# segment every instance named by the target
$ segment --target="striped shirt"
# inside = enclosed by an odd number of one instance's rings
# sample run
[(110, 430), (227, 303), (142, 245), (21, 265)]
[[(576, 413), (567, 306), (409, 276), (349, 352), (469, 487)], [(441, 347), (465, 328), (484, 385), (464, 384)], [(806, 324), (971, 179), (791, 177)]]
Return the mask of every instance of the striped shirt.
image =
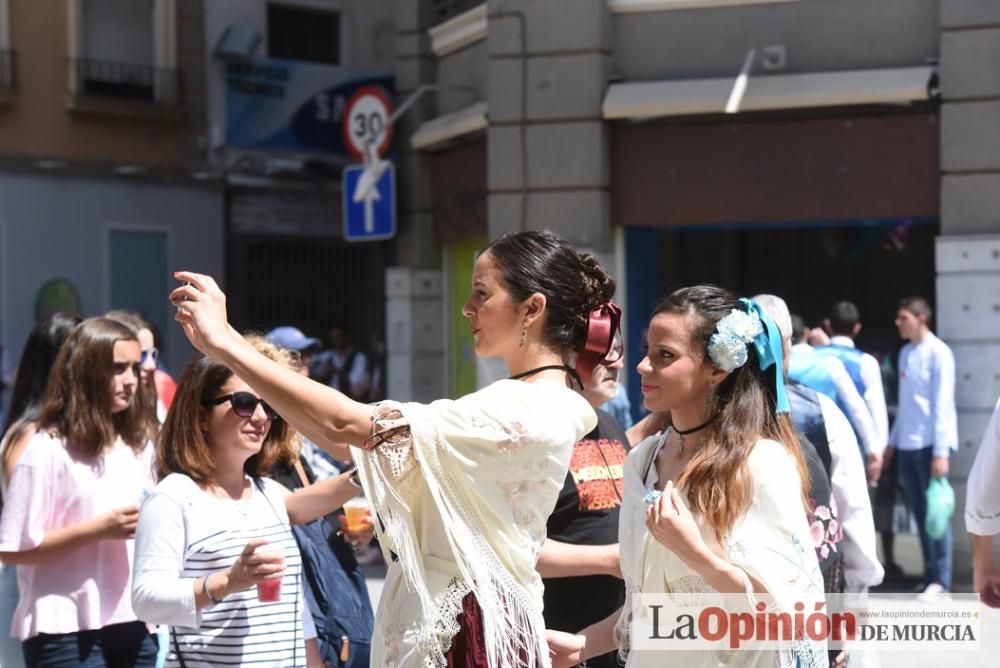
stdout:
[[(304, 600), (301, 588), (301, 559), (289, 525), (280, 484), (263, 478), (263, 492), (253, 483), (250, 497), (239, 501), (220, 499), (205, 492), (186, 476), (175, 474), (163, 479), (143, 505), (137, 531), (133, 601), (144, 621), (173, 625), (167, 666), (180, 666), (179, 651), (185, 667), (214, 666), (305, 666), (302, 620)], [(258, 602), (256, 588), (234, 593), (219, 603), (195, 610), (192, 581), (230, 567), (250, 540), (267, 539), (269, 547), (283, 550), (286, 569), (282, 578), (280, 602), (269, 603)]]

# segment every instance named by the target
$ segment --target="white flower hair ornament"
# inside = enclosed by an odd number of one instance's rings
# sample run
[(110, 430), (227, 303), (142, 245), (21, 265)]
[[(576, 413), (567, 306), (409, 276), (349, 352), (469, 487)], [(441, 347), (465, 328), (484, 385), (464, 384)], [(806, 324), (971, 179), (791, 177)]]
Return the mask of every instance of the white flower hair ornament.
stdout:
[(726, 372), (731, 372), (745, 364), (748, 358), (748, 347), (764, 330), (763, 325), (757, 313), (753, 311), (749, 312), (733, 308), (729, 313), (716, 324), (716, 331), (710, 338), (707, 351), (709, 356), (718, 368)]

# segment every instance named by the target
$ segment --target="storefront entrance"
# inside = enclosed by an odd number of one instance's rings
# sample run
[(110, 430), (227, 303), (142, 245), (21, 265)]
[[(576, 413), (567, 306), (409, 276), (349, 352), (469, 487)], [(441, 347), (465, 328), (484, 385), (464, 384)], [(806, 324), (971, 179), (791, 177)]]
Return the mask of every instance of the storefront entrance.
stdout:
[[(894, 384), (896, 359), (901, 345), (893, 321), (899, 299), (910, 294), (934, 298), (934, 241), (939, 228), (936, 220), (868, 221), (841, 225), (809, 226), (779, 225), (768, 227), (757, 226), (672, 228), (629, 228), (626, 233), (628, 269), (629, 374), (641, 355), (643, 330), (658, 299), (679, 287), (701, 283), (719, 284), (743, 296), (769, 292), (785, 298), (792, 312), (801, 315), (809, 326), (819, 325), (832, 304), (843, 299), (856, 303), (862, 315), (863, 329), (857, 340), (859, 347), (883, 361), (890, 403), (895, 394)], [(636, 382), (630, 382), (630, 398), (634, 406), (642, 405)]]

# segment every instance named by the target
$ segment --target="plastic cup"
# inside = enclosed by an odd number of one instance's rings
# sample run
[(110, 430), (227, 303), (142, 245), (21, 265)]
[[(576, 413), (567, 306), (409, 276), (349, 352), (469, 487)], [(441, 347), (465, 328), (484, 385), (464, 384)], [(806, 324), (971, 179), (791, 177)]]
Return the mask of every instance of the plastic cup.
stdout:
[(369, 515), (368, 505), (364, 497), (359, 496), (349, 500), (343, 504), (343, 508), (347, 524), (347, 531), (351, 533), (356, 533), (366, 531), (368, 524), (367, 519)]
[(281, 590), (282, 576), (270, 578), (261, 581), (256, 585), (258, 601), (265, 603), (279, 602), (281, 599)]
[[(281, 597), (281, 591), (282, 575), (277, 575), (266, 578), (257, 584), (258, 601), (267, 603), (280, 601)], [(254, 554), (273, 556), (278, 556), (283, 563), (284, 559), (284, 553), (279, 547), (267, 544), (257, 547)]]

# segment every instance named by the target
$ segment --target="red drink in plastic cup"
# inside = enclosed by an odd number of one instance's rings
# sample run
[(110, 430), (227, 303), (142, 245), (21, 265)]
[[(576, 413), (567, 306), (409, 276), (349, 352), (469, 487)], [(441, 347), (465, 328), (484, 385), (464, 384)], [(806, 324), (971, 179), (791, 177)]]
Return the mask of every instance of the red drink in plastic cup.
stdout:
[(265, 603), (278, 602), (281, 598), (281, 587), (282, 577), (264, 579), (257, 584), (257, 590), (258, 600)]

